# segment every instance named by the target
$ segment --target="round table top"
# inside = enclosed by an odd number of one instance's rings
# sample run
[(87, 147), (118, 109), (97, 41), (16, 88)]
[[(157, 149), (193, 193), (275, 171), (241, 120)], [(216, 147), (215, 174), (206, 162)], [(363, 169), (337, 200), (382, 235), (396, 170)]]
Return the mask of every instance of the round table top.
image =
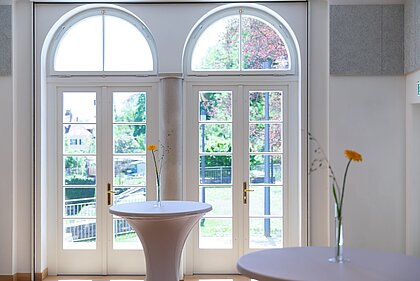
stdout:
[(109, 209), (109, 213), (122, 217), (162, 217), (185, 216), (206, 213), (212, 210), (212, 206), (210, 204), (192, 201), (161, 201), (161, 205), (159, 207), (156, 201), (147, 201), (145, 202), (129, 203), (111, 206)]
[(248, 277), (263, 281), (296, 281), (298, 280), (305, 281), (409, 281), (420, 280), (420, 259), (415, 257), (392, 253), (348, 248), (344, 248), (344, 257), (350, 260), (342, 264), (332, 263), (327, 260), (334, 255), (334, 248), (324, 247), (297, 247), (293, 248), (271, 249), (258, 251), (247, 254), (241, 257), (237, 263), (237, 268), (239, 272)]

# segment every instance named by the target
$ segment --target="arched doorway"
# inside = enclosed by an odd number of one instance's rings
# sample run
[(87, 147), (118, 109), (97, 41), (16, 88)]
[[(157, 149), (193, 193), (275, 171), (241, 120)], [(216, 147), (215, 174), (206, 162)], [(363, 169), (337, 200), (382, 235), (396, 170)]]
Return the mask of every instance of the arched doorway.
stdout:
[(300, 173), (302, 166), (300, 139), (304, 124), (299, 121), (301, 117), (301, 62), (299, 46), (292, 29), (278, 14), (263, 6), (251, 4), (247, 5), (232, 4), (218, 7), (202, 18), (191, 32), (184, 52), (184, 70), (186, 74), (186, 133), (189, 137), (186, 141), (187, 153), (186, 164), (189, 176), (186, 180), (187, 194), (191, 200), (199, 200), (213, 205), (213, 210), (201, 220), (190, 251), (193, 256), (193, 273), (236, 273), (236, 260), (247, 252), (260, 249), (302, 245), (303, 231), (300, 223), (302, 218), (301, 199), (302, 190)]
[(148, 108), (157, 108), (157, 63), (156, 48), (150, 32), (140, 19), (125, 9), (112, 5), (83, 5), (63, 15), (50, 32), (51, 36), (45, 42), (43, 51), (45, 55), (43, 63), (45, 67), (40, 109), (41, 113), (40, 127), (41, 139), (40, 157), (46, 161), (41, 164), (41, 192), (47, 195), (48, 255), (48, 266), (55, 274), (145, 274), (145, 265), (141, 245), (135, 233), (125, 221), (108, 213), (108, 205), (142, 201), (151, 197), (154, 177), (151, 165), (146, 165), (152, 160), (146, 153), (147, 144), (156, 140), (157, 113)]

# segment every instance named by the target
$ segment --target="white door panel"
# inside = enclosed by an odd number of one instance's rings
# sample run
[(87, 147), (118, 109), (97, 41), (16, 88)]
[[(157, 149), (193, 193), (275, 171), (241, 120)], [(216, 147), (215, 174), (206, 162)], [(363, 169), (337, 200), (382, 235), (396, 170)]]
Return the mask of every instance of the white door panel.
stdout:
[(57, 96), (58, 106), (58, 153), (57, 170), (59, 186), (63, 186), (58, 190), (57, 253), (57, 274), (145, 274), (144, 252), (137, 236), (125, 220), (109, 214), (108, 207), (112, 204), (146, 201), (148, 186), (153, 186), (153, 166), (147, 167), (146, 163), (150, 160), (146, 152), (147, 142), (156, 142), (156, 133), (151, 124), (155, 124), (156, 114), (146, 114), (146, 108), (156, 106), (156, 91), (153, 85), (144, 87), (109, 87), (76, 89), (72, 88), (60, 89)]
[(209, 85), (203, 86), (188, 86), (186, 125), (190, 137), (186, 140), (188, 169), (187, 184), (188, 196), (192, 199), (213, 204), (213, 211), (209, 213), (200, 221), (198, 230), (193, 233), (193, 273), (236, 273), (236, 262), (239, 257), (247, 252), (264, 248), (282, 247), (287, 244), (284, 234), (284, 225), (287, 220), (284, 216), (284, 201), (287, 196), (285, 186), (288, 180), (285, 174), (288, 158), (286, 150), (287, 142), (284, 137), (287, 133), (287, 123), (286, 109), (288, 90), (287, 84), (275, 86)]

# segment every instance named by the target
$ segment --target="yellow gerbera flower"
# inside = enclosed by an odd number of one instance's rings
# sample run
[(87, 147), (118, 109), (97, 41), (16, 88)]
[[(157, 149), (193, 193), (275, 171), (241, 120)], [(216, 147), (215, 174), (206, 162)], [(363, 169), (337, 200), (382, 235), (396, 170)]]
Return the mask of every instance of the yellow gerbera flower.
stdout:
[(345, 150), (345, 154), (346, 158), (350, 159), (348, 160), (359, 161), (357, 162), (362, 161), (362, 155), (355, 151), (351, 150)]
[(157, 145), (153, 144), (147, 146), (147, 150), (149, 150), (153, 151), (157, 150)]

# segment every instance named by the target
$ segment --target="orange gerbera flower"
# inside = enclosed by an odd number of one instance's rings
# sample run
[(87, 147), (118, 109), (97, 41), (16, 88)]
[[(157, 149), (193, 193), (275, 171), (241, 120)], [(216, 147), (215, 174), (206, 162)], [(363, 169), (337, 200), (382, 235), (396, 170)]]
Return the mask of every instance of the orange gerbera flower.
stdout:
[(157, 145), (153, 144), (147, 146), (147, 150), (149, 150), (153, 151), (157, 150)]
[(355, 151), (351, 150), (345, 150), (345, 154), (346, 158), (348, 158), (349, 160), (358, 161), (356, 162), (362, 161), (362, 155)]

